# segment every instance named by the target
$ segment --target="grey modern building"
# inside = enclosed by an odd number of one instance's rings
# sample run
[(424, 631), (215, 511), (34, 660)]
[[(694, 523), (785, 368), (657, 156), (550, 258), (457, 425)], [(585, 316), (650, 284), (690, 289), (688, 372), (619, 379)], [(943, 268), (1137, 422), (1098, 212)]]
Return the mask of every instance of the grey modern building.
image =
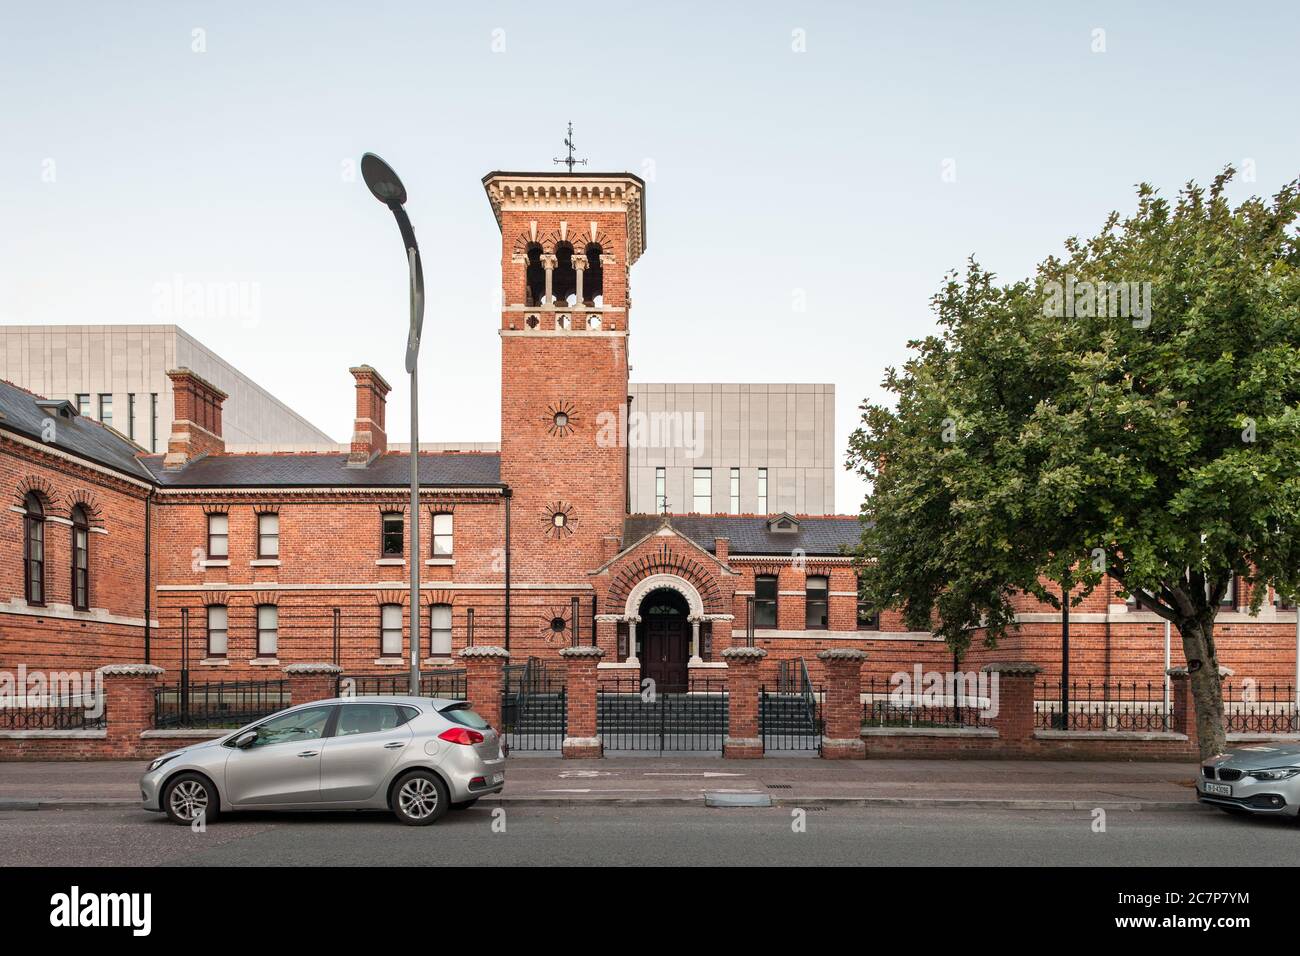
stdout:
[(154, 325), (102, 325), (0, 326), (0, 377), (46, 398), (70, 400), (81, 414), (108, 424), (150, 452), (164, 452), (171, 428), (173, 405), (172, 389), (166, 370), (185, 366), (229, 394), (223, 409), (223, 430), (228, 445), (302, 446), (334, 443), (331, 438), (176, 325)]
[(631, 513), (656, 513), (665, 510), (675, 513), (754, 514), (835, 514), (834, 490), (837, 461), (834, 433), (834, 384), (643, 383), (630, 385), (631, 405), (629, 424)]

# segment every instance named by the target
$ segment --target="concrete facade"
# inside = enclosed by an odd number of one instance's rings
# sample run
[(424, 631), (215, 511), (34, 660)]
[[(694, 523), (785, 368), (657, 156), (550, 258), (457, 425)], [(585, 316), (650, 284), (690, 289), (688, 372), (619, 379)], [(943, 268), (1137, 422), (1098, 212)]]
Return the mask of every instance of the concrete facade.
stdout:
[(111, 397), (111, 422), (105, 413), (102, 419), (149, 452), (163, 452), (171, 430), (174, 402), (167, 369), (187, 367), (228, 394), (223, 411), (223, 429), (231, 444), (330, 444), (334, 440), (176, 325), (151, 325), (0, 326), (0, 377), (40, 395), (78, 403), (78, 396), (85, 396), (84, 415), (101, 421), (101, 395)]
[[(711, 486), (709, 512), (748, 514), (835, 514), (834, 490), (837, 458), (834, 436), (834, 384), (730, 383), (632, 383), (630, 387), (630, 512), (657, 513), (657, 469), (662, 468), (668, 510), (679, 514), (705, 510), (696, 506), (694, 491), (695, 468), (710, 468)], [(739, 469), (739, 503), (733, 505), (731, 469)], [(767, 501), (760, 500), (760, 472), (766, 469)], [(634, 427), (643, 426), (642, 440), (636, 441)]]

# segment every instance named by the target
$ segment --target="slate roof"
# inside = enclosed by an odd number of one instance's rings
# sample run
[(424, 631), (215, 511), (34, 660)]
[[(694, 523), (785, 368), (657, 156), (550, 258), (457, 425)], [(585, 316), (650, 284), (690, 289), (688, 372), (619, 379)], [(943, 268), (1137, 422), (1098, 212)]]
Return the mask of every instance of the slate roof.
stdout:
[[(257, 487), (369, 487), (410, 485), (409, 454), (393, 452), (379, 456), (364, 468), (347, 468), (347, 455), (339, 453), (221, 454), (200, 458), (177, 470), (164, 470), (162, 456), (147, 456), (142, 460), (162, 488)], [(419, 454), (420, 480), (422, 486), (463, 487), (500, 487), (500, 457), (498, 453), (442, 452)]]
[[(149, 481), (152, 476), (137, 457), (142, 451), (133, 442), (97, 421), (74, 413), (66, 418), (55, 410), (61, 405), (72, 407), (66, 403), (49, 402), (9, 382), (0, 380), (0, 429), (7, 430), (81, 458), (100, 464), (141, 480)], [(52, 419), (54, 423), (52, 440), (46, 441), (42, 433), (46, 419)]]
[[(677, 531), (714, 554), (716, 537), (729, 538), (729, 552), (733, 555), (788, 555), (795, 549), (801, 549), (808, 555), (838, 555), (855, 547), (860, 542), (862, 525), (856, 516), (796, 517), (800, 529), (796, 532), (771, 532), (768, 526), (769, 517), (763, 516), (706, 515), (680, 515), (671, 517), (671, 525)], [(625, 518), (624, 535), (625, 547), (659, 528), (662, 518), (657, 515), (632, 515)]]

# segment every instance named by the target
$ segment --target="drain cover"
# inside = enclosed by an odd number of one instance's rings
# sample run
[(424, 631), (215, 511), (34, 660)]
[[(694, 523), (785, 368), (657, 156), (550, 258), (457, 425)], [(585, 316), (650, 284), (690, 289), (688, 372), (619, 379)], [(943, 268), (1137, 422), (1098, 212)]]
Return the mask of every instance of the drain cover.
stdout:
[(705, 797), (707, 807), (729, 808), (734, 807), (772, 807), (771, 797), (763, 793), (722, 793), (706, 792)]
[(792, 789), (792, 785), (786, 784), (767, 784), (766, 787), (771, 790), (784, 789)]

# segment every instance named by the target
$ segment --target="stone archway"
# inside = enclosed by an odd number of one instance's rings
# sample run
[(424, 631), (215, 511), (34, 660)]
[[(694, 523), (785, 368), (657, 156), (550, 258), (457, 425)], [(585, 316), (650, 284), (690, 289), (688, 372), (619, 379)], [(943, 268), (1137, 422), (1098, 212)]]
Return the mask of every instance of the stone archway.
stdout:
[(676, 591), (684, 597), (688, 605), (690, 617), (699, 620), (705, 613), (704, 602), (698, 590), (690, 581), (676, 575), (667, 573), (659, 573), (650, 575), (638, 582), (631, 590), (626, 601), (624, 613), (628, 619), (635, 619), (644, 598), (653, 591), (664, 588)]

